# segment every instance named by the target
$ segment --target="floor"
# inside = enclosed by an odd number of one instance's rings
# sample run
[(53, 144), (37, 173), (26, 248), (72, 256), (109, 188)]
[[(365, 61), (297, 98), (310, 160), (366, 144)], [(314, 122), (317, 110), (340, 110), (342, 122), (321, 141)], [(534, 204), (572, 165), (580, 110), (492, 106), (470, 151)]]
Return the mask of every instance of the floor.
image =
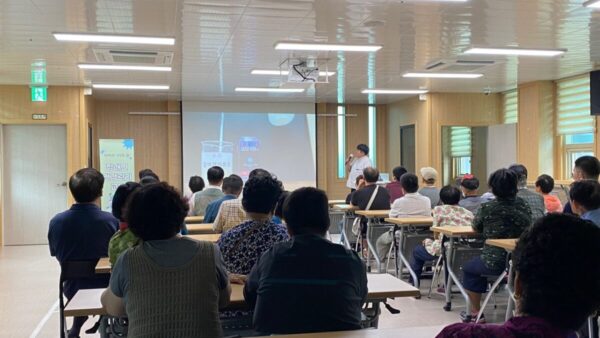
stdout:
[[(18, 246), (0, 247), (0, 337), (56, 337), (59, 330), (59, 323), (57, 298), (58, 288), (59, 266), (55, 259), (50, 257), (48, 247), (43, 245), (37, 246)], [(398, 314), (392, 314), (382, 306), (379, 327), (384, 328), (442, 326), (459, 321), (459, 314), (465, 307), (463, 298), (458, 294), (453, 297), (453, 308), (451, 312), (445, 312), (442, 308), (444, 301), (443, 295), (433, 294), (431, 299), (426, 296), (430, 281), (424, 280), (421, 287), (423, 295), (422, 299), (406, 298), (390, 300), (388, 304), (402, 312)], [(506, 293), (503, 291), (498, 294), (498, 308), (489, 307), (486, 313), (487, 322), (495, 322), (503, 320), (506, 307)], [(85, 327), (92, 325), (90, 320)]]

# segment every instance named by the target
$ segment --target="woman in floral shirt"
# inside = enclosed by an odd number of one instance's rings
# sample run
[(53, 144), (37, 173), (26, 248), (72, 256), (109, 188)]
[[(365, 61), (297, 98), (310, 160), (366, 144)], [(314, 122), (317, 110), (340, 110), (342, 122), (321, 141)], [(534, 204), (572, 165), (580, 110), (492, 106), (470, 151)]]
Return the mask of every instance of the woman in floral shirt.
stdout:
[[(472, 212), (458, 205), (460, 199), (461, 193), (459, 189), (453, 186), (444, 186), (440, 192), (440, 199), (445, 205), (437, 206), (433, 209), (433, 226), (471, 226), (474, 216)], [(436, 239), (425, 239), (422, 245), (417, 246), (413, 251), (411, 266), (417, 277), (420, 279), (423, 267), (426, 262), (434, 260), (440, 255), (442, 242), (442, 234)]]

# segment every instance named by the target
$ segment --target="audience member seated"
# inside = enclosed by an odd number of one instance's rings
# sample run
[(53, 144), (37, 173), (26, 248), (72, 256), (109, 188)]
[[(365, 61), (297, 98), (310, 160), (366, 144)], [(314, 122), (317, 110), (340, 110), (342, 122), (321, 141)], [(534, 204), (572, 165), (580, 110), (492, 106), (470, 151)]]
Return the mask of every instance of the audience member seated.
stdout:
[(143, 169), (138, 172), (138, 177), (140, 181), (145, 177), (151, 177), (155, 179), (156, 181), (160, 181), (159, 176), (152, 171), (154, 170), (148, 169)]
[(548, 213), (553, 213), (562, 212), (563, 208), (562, 204), (559, 198), (551, 193), (554, 188), (554, 179), (550, 176), (545, 174), (539, 176), (535, 182), (536, 190), (538, 193), (542, 194), (544, 201), (545, 208)]
[(238, 175), (232, 174), (224, 179), (222, 187), (224, 196), (214, 201), (210, 202), (206, 208), (204, 223), (213, 223), (223, 202), (234, 199), (238, 198), (243, 188), (243, 183), (242, 179)]
[[(419, 181), (417, 176), (411, 173), (407, 173), (401, 176), (400, 182), (404, 193), (403, 197), (398, 199), (392, 204), (390, 212), (390, 217), (394, 218), (405, 217), (426, 217), (431, 216), (431, 200), (417, 192), (419, 188)], [(390, 249), (393, 242), (393, 235), (391, 231), (383, 234), (377, 239), (376, 244), (377, 251), (380, 258), (384, 259)]]
[(352, 196), (356, 190), (360, 190), (360, 189), (364, 188), (365, 184), (364, 176), (362, 174), (356, 177), (356, 189), (347, 195), (345, 200), (346, 204), (351, 204)]
[(393, 181), (386, 185), (386, 189), (387, 189), (390, 195), (390, 204), (392, 204), (395, 200), (404, 196), (404, 193), (401, 186), (400, 181), (401, 176), (408, 172), (403, 166), (398, 166), (393, 169), (392, 173), (393, 177)]
[(478, 194), (478, 190), (480, 182), (477, 178), (470, 174), (465, 174), (462, 178), (460, 182), (460, 188), (464, 197), (464, 198), (460, 200), (459, 205), (460, 206), (470, 211), (474, 214), (476, 214), (481, 204), (486, 202), (490, 200), (488, 200)]
[(201, 191), (196, 193), (192, 196), (194, 200), (194, 208), (192, 214), (194, 216), (204, 216), (207, 208), (208, 204), (218, 199), (222, 198), (224, 194), (221, 189), (224, 177), (224, 172), (222, 168), (217, 166), (213, 166), (207, 170), (207, 177), (209, 184), (207, 188)]
[(273, 215), (272, 221), (276, 224), (282, 225), (284, 224), (283, 213), (283, 206), (287, 197), (290, 195), (290, 191), (282, 191), (282, 192), (279, 197), (274, 210)]
[[(69, 179), (69, 189), (76, 203), (68, 210), (58, 214), (50, 220), (48, 235), (50, 253), (62, 264), (68, 261), (97, 260), (108, 255), (108, 245), (111, 238), (118, 228), (119, 221), (109, 213), (101, 211), (98, 205), (101, 196), (104, 183), (104, 176), (96, 170), (91, 168), (86, 168), (78, 171)], [(69, 301), (79, 289), (101, 288), (108, 286), (108, 276), (99, 274), (97, 278), (92, 279), (70, 280), (64, 283), (64, 294)], [(69, 337), (78, 337), (82, 326), (88, 317), (75, 317), (73, 325), (68, 334)]]
[(150, 184), (159, 183), (159, 179), (158, 181), (154, 176), (144, 176), (139, 182), (141, 186), (149, 185)]
[[(531, 225), (531, 210), (525, 201), (517, 196), (519, 178), (515, 171), (507, 169), (499, 169), (490, 176), (488, 183), (496, 199), (482, 205), (473, 221), (473, 229), (483, 235), (484, 239), (495, 239), (518, 238), (526, 228)], [(463, 266), (463, 286), (467, 291), (472, 307), (472, 319), (474, 321), (480, 309), (481, 295), (487, 291), (487, 280), (486, 275), (499, 275), (506, 268), (506, 253), (504, 249), (484, 244), (482, 255), (471, 260)], [(464, 310), (461, 315), (464, 321), (467, 315)]]
[[(589, 180), (598, 181), (600, 174), (600, 161), (596, 157), (590, 156), (583, 156), (578, 158), (575, 162), (573, 170), (571, 174), (573, 179), (575, 182), (585, 180)], [(570, 202), (567, 202), (562, 213), (573, 214)]]
[(584, 180), (572, 183), (569, 191), (571, 203), (572, 211), (583, 219), (588, 220), (600, 227), (600, 182), (589, 180)]
[(518, 178), (518, 191), (517, 196), (523, 199), (528, 205), (531, 211), (532, 221), (533, 222), (540, 218), (544, 216), (546, 208), (545, 209), (544, 199), (541, 195), (535, 192), (531, 191), (527, 188), (527, 182), (528, 172), (525, 166), (518, 164), (513, 164), (508, 169), (513, 171), (517, 174)]
[(114, 264), (119, 255), (127, 249), (137, 245), (139, 242), (139, 238), (129, 230), (125, 217), (125, 206), (129, 196), (142, 186), (138, 183), (134, 182), (127, 182), (127, 183), (120, 185), (116, 190), (113, 196), (112, 203), (112, 213), (115, 218), (119, 220), (119, 230), (114, 234), (110, 240), (108, 250), (110, 263)]
[[(286, 241), (290, 238), (285, 227), (272, 222), (272, 213), (282, 191), (279, 182), (270, 175), (259, 175), (249, 179), (244, 186), (242, 204), (250, 220), (239, 225), (223, 233), (218, 241), (228, 271), (236, 280), (243, 279), (236, 275), (247, 275), (261, 255), (279, 242)], [(225, 313), (223, 317), (231, 317), (238, 314)]]
[(328, 198), (323, 191), (313, 188), (302, 188), (293, 192), (286, 201), (284, 207), (284, 217), (288, 231), (292, 237), (291, 241), (276, 244), (262, 256), (250, 273), (244, 289), (244, 297), (254, 311), (253, 326), (258, 332), (272, 334), (289, 334), (293, 333), (350, 330), (361, 329), (361, 310), (367, 295), (367, 279), (365, 266), (357, 254), (325, 239), (325, 235), (329, 227)]
[(112, 269), (110, 287), (105, 290), (101, 298), (102, 303), (110, 316), (128, 316), (128, 337), (221, 337), (222, 333), (218, 310), (228, 304), (231, 290), (221, 254), (217, 246), (209, 242), (202, 242), (178, 235), (180, 228), (187, 213), (187, 205), (176, 190), (164, 182), (141, 187), (131, 196), (126, 215), (131, 231), (144, 242), (126, 251), (118, 258)]
[(194, 206), (194, 199), (192, 196), (197, 192), (202, 191), (205, 187), (205, 183), (202, 177), (198, 176), (191, 176), (188, 183), (188, 186), (190, 190), (190, 194), (188, 195), (186, 194), (185, 198), (188, 202), (189, 208), (190, 210), (188, 214), (189, 216), (193, 212)]
[(437, 182), (438, 172), (434, 168), (430, 167), (425, 167), (420, 169), (420, 173), (422, 177), (425, 186), (419, 190), (420, 194), (429, 198), (430, 202), (430, 209), (440, 204), (440, 199), (439, 194), (440, 190), (435, 186), (436, 180)]
[[(444, 186), (440, 192), (440, 199), (443, 205), (437, 206), (433, 209), (433, 226), (471, 226), (474, 217), (472, 212), (460, 206), (459, 205), (461, 194), (460, 190), (453, 186)], [(441, 253), (442, 240), (443, 235), (440, 234), (438, 238), (434, 240), (430, 239), (425, 239), (422, 245), (417, 246), (413, 249), (411, 267), (420, 281), (420, 279), (423, 267), (426, 262), (435, 260)]]
[(560, 338), (577, 337), (575, 331), (582, 326), (588, 317), (600, 307), (600, 269), (596, 268), (600, 259), (600, 250), (592, 249), (597, 247), (600, 242), (600, 229), (571, 215), (551, 214), (541, 219), (521, 236), (513, 256), (515, 279), (516, 316), (501, 325), (490, 325), (461, 323), (448, 326), (436, 337), (441, 338), (502, 337)]

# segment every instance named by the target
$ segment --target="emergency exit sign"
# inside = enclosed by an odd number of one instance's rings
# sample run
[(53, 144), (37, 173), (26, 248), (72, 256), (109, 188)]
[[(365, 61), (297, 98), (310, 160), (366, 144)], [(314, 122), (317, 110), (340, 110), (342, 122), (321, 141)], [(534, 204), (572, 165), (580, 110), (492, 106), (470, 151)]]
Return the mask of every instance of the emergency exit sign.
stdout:
[(32, 88), (31, 86), (31, 98), (32, 102), (46, 102), (47, 100), (47, 87), (37, 87), (33, 86)]

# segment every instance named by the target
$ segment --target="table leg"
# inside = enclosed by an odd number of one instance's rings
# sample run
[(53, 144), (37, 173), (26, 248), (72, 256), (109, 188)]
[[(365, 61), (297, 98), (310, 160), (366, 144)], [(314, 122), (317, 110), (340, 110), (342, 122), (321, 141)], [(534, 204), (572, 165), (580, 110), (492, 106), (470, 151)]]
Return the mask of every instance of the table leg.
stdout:
[[(454, 239), (450, 238), (448, 242), (448, 247), (445, 251), (444, 258), (444, 263), (445, 267), (444, 271), (448, 271), (451, 270), (452, 264), (452, 259), (454, 247), (453, 243)], [(444, 276), (445, 293), (446, 303), (444, 307), (444, 311), (451, 311), (451, 297), (452, 279), (448, 276)]]
[(342, 242), (344, 246), (348, 249), (351, 249), (351, 247), (350, 243), (346, 234), (346, 232), (348, 228), (348, 224), (349, 216), (348, 212), (345, 212), (343, 216), (342, 223)]
[(371, 236), (374, 225), (373, 218), (369, 217), (367, 220), (367, 229), (366, 240), (368, 248), (367, 253), (367, 268), (369, 268), (370, 264), (370, 253), (372, 252), (377, 264), (378, 268), (378, 273), (384, 273), (383, 264), (380, 257), (378, 255), (376, 251), (376, 248), (371, 241)]
[(508, 299), (507, 308), (505, 316), (505, 320), (507, 321), (513, 316), (513, 312), (515, 304), (514, 289), (514, 277), (513, 272), (514, 274), (512, 260), (509, 260), (508, 265), (509, 263), (508, 277), (507, 288), (509, 296)]
[[(448, 279), (448, 285), (446, 289), (446, 299), (447, 303), (443, 310), (449, 311), (451, 308), (450, 298), (452, 282), (458, 287), (466, 302), (466, 311), (467, 315), (465, 321), (466, 322), (470, 322), (471, 318), (471, 303), (467, 293), (466, 292), (459, 279), (454, 272), (452, 268), (452, 264), (450, 264), (447, 270), (450, 275)], [(451, 238), (449, 243), (450, 253), (454, 250), (454, 243), (455, 239)]]
[[(396, 257), (396, 261), (400, 261), (399, 266), (399, 273), (401, 273), (404, 265), (407, 269), (413, 280), (415, 287), (418, 288), (420, 287), (420, 282), (406, 257), (403, 253), (404, 242), (405, 236), (405, 228), (404, 226), (400, 228), (399, 248), (398, 250), (399, 252)], [(397, 274), (399, 277), (400, 278), (400, 274)]]

